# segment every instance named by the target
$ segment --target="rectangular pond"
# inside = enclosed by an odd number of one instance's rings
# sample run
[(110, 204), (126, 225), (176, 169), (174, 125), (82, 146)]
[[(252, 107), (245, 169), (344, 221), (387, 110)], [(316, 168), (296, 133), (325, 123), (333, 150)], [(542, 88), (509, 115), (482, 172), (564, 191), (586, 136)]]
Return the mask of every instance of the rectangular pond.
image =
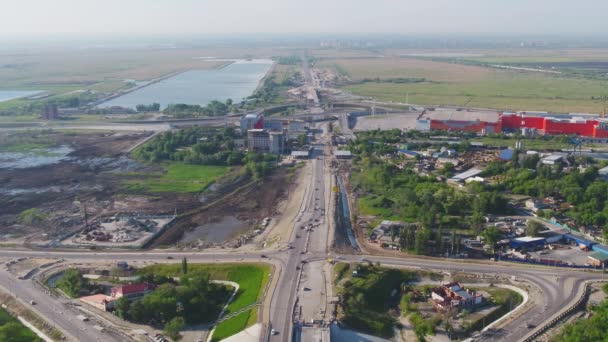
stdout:
[(122, 106), (120, 107), (134, 108), (139, 104), (161, 103), (161, 108), (165, 108), (170, 104), (206, 105), (213, 100), (225, 101), (229, 98), (239, 102), (253, 93), (261, 80), (271, 68), (273, 61), (264, 59), (256, 60), (240, 60), (219, 69), (205, 70), (191, 70), (149, 85), (99, 105), (101, 107)]

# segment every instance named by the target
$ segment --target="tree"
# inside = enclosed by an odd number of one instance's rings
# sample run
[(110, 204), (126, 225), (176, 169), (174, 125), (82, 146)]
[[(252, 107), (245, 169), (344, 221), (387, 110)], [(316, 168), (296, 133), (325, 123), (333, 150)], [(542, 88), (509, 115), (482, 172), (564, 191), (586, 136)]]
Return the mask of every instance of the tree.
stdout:
[(140, 323), (146, 323), (148, 319), (148, 316), (142, 303), (139, 299), (130, 304), (128, 314), (128, 316), (132, 321)]
[(79, 269), (72, 268), (65, 271), (56, 283), (58, 288), (59, 288), (68, 295), (72, 297), (76, 297), (80, 292), (87, 284), (87, 281), (81, 275)]
[(438, 227), (436, 234), (436, 240), (438, 248), (439, 253), (444, 254), (444, 248), (445, 250), (443, 235), (443, 226), (441, 223)]
[(184, 275), (188, 273), (188, 266), (186, 257), (183, 257), (182, 260), (182, 265), (181, 263), (182, 269), (182, 274), (184, 274)]
[(485, 238), (486, 242), (492, 249), (493, 251), (495, 245), (498, 240), (500, 234), (499, 230), (495, 227), (492, 226), (487, 228), (482, 232), (482, 236)]
[(122, 319), (128, 319), (129, 310), (130, 304), (129, 300), (125, 297), (121, 297), (116, 301), (115, 308), (115, 312), (118, 317)]
[(433, 321), (428, 319), (424, 319), (419, 313), (415, 313), (410, 316), (410, 320), (414, 326), (414, 331), (417, 337), (419, 342), (426, 342), (426, 336), (431, 335), (435, 335), (435, 326)]
[(424, 253), (426, 248), (426, 244), (429, 238), (430, 233), (428, 232), (430, 231), (425, 228), (421, 227), (416, 231), (415, 236), (415, 244), (414, 249), (416, 254), (422, 254)]
[(544, 225), (536, 221), (532, 220), (528, 220), (527, 225), (525, 229), (525, 232), (526, 236), (534, 237), (538, 235), (540, 231), (544, 229)]
[(165, 325), (163, 332), (173, 340), (177, 341), (181, 339), (180, 331), (185, 327), (185, 322), (183, 317), (175, 317), (167, 323)]

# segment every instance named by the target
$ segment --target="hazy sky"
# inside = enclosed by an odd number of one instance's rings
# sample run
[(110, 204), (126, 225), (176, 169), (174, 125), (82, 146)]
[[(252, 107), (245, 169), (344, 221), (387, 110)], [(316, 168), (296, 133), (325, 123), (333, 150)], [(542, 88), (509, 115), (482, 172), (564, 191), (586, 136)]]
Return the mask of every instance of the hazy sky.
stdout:
[(564, 33), (601, 35), (608, 32), (608, 1), (603, 0), (329, 0), (80, 0), (4, 0), (0, 8), (0, 34), (29, 33), (131, 33), (135, 34), (156, 33), (228, 33), (251, 32), (282, 33), (292, 32), (313, 33), (320, 32), (353, 33), (513, 33), (560, 34)]

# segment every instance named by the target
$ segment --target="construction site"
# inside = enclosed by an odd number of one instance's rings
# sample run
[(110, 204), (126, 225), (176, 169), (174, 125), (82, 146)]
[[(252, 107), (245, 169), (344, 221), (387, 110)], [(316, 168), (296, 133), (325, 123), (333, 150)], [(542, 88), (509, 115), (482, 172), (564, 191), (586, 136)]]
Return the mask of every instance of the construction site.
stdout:
[(86, 224), (85, 229), (70, 237), (61, 242), (62, 246), (73, 247), (91, 246), (113, 248), (142, 248), (152, 239), (165, 230), (169, 228), (176, 218), (175, 216), (141, 216), (123, 214), (112, 217), (102, 218), (93, 223)]
[[(154, 132), (104, 131), (70, 131), (49, 130), (45, 131), (0, 132), (0, 141), (5, 148), (0, 153), (0, 205), (3, 209), (0, 215), (0, 243), (12, 246), (111, 248), (143, 248), (161, 245), (180, 245), (200, 248), (214, 246), (240, 246), (254, 236), (252, 232), (267, 218), (274, 214), (278, 203), (285, 198), (292, 182), (287, 173), (277, 173), (262, 181), (253, 181), (239, 176), (239, 168), (234, 168), (225, 179), (221, 178), (203, 192), (156, 191), (129, 186), (130, 182), (166, 173), (164, 164), (139, 162), (130, 156), (131, 149), (149, 138)], [(236, 224), (218, 227), (224, 218)], [(270, 181), (274, 186), (265, 186)]]

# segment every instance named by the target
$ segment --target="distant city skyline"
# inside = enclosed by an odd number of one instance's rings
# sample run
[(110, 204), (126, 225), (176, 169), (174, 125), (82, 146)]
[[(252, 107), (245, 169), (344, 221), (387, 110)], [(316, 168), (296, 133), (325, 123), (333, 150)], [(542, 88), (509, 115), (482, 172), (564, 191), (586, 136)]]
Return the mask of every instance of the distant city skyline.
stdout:
[(406, 1), (388, 0), (299, 0), (172, 0), (21, 0), (4, 2), (0, 14), (0, 36), (18, 35), (81, 34), (180, 34), (191, 33), (222, 34), (247, 32), (274, 33), (386, 33), (409, 34), (423, 33), (430, 34), (473, 34), (600, 35), (608, 30), (605, 14), (608, 10), (608, 2), (597, 0), (568, 1), (564, 0), (521, 0), (499, 1), (477, 0), (446, 0)]

